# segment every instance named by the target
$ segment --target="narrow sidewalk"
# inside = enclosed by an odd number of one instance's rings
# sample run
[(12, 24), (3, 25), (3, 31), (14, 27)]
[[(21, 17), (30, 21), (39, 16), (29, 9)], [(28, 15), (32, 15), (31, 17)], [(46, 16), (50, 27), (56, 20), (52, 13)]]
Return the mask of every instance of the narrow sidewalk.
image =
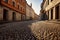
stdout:
[(60, 20), (49, 20), (51, 21), (47, 21), (45, 22), (53, 23), (60, 24)]

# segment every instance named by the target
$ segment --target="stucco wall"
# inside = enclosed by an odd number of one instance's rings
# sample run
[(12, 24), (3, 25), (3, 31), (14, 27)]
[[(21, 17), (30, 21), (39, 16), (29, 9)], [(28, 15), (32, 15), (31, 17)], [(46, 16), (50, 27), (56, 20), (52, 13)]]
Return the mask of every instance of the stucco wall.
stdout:
[(59, 2), (60, 4), (60, 0), (53, 0), (53, 1), (49, 3), (49, 4), (45, 9), (46, 11), (57, 5)]
[(0, 20), (3, 20), (3, 10), (1, 5), (0, 8)]
[(16, 20), (21, 20), (21, 14), (15, 11), (3, 6), (1, 7), (0, 5), (0, 20), (3, 20), (3, 11), (4, 9), (8, 10), (7, 19), (9, 21), (13, 21), (13, 12), (17, 13), (16, 14)]
[(26, 19), (30, 19), (31, 15), (30, 16), (31, 12), (31, 9), (29, 5), (27, 3), (26, 8)]

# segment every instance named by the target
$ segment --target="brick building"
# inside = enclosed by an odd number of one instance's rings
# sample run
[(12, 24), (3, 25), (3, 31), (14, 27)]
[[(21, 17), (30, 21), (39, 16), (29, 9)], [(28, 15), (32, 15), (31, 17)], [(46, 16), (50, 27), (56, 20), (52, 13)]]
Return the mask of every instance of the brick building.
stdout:
[[(48, 20), (57, 20), (55, 19), (59, 20), (60, 18), (60, 0), (43, 0), (42, 4), (41, 5), (42, 8), (40, 12), (42, 13), (40, 14), (46, 14), (48, 18)], [(46, 19), (46, 16), (45, 17)]]
[(0, 0), (0, 20), (9, 21), (16, 21), (21, 20), (25, 20), (26, 10), (26, 0)]

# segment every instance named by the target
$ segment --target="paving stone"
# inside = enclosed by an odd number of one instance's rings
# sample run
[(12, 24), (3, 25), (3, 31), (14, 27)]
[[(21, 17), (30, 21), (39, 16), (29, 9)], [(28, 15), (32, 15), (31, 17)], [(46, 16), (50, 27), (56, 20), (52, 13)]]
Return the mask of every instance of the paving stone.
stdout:
[[(8, 23), (0, 25), (0, 40), (57, 40), (58, 37), (58, 40), (60, 40), (60, 24), (52, 23), (47, 22), (43, 21), (27, 21), (23, 22), (18, 22)], [(1, 27), (4, 26), (6, 27)]]

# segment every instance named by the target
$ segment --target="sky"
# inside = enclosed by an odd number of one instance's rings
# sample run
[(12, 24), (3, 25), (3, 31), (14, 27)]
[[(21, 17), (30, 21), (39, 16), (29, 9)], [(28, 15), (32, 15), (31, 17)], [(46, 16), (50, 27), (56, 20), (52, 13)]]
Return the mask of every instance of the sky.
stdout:
[(41, 7), (40, 9), (40, 6), (42, 2), (42, 0), (26, 0), (29, 5), (32, 3), (32, 8), (34, 9), (35, 13), (37, 13), (39, 15)]

